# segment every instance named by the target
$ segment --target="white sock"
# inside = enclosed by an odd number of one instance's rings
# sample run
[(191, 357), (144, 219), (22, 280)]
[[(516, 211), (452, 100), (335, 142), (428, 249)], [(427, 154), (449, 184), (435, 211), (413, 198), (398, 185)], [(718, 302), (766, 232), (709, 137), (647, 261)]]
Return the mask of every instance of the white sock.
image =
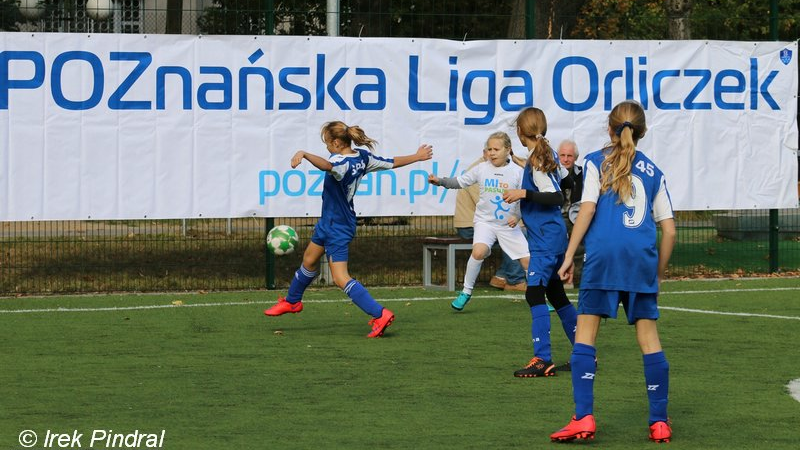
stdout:
[(471, 255), (467, 263), (465, 274), (464, 284), (462, 292), (466, 293), (471, 295), (475, 283), (480, 271), (483, 260), (474, 259)]

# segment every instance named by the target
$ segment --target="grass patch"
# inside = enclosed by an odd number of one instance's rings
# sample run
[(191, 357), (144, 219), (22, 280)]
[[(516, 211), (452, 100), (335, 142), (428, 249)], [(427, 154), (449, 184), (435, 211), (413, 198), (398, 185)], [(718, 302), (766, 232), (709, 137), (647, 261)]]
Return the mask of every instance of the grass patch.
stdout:
[[(119, 432), (166, 432), (164, 449), (266, 448), (394, 448), (537, 448), (549, 445), (548, 434), (565, 424), (572, 413), (571, 382), (567, 373), (548, 379), (513, 379), (512, 372), (530, 359), (530, 317), (522, 295), (480, 290), (463, 314), (450, 311), (451, 293), (398, 288), (372, 290), (374, 295), (397, 314), (397, 320), (382, 339), (366, 339), (368, 318), (337, 290), (309, 290), (304, 313), (267, 319), (261, 312), (278, 294), (268, 291), (230, 293), (11, 298), (0, 300), (0, 310), (45, 309), (50, 312), (0, 313), (4, 350), (0, 356), (0, 448), (18, 448), (17, 437), (22, 430), (71, 432), (104, 429)], [(800, 332), (797, 279), (665, 282), (659, 331), (671, 366), (670, 410), (676, 435), (671, 449), (724, 449), (742, 446), (759, 449), (794, 449), (800, 436), (796, 423), (800, 405), (786, 393), (787, 382), (800, 377), (796, 339)], [(596, 413), (599, 429), (594, 445), (609, 449), (651, 448), (647, 438), (647, 407), (640, 356), (633, 329), (617, 319), (602, 324), (597, 348), (600, 364), (596, 386)], [(568, 357), (569, 346), (554, 315), (554, 357), (560, 362)], [(682, 309), (789, 316), (793, 319), (699, 313)], [(132, 308), (146, 306), (154, 309), (65, 310), (79, 308)]]

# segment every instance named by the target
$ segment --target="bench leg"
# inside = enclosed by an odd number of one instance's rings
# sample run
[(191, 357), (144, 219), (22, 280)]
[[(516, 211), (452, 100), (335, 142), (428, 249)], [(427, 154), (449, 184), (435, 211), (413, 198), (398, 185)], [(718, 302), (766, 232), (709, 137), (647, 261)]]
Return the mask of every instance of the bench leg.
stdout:
[(455, 291), (455, 278), (456, 274), (455, 263), (455, 246), (449, 245), (447, 249), (447, 286), (449, 291)]
[(423, 287), (426, 288), (432, 287), (431, 280), (431, 251), (432, 251), (429, 247), (425, 246), (423, 248)]

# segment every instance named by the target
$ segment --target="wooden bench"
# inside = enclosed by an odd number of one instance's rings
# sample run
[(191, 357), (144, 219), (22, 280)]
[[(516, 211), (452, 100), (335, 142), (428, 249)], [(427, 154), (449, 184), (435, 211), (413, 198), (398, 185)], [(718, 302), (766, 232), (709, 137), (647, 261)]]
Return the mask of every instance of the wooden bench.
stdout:
[[(456, 269), (455, 262), (456, 250), (472, 250), (472, 241), (463, 239), (459, 237), (427, 237), (423, 239), (423, 287), (433, 289), (446, 289), (450, 291), (455, 291), (455, 283)], [(432, 258), (437, 250), (445, 251), (446, 257), (446, 285), (433, 284), (431, 280)]]

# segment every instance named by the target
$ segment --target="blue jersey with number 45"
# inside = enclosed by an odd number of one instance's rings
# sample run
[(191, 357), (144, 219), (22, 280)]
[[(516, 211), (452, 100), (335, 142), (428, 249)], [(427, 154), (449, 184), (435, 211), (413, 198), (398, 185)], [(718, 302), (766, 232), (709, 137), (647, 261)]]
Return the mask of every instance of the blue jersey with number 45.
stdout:
[(596, 203), (596, 211), (585, 237), (585, 260), (581, 281), (581, 289), (597, 289), (647, 293), (658, 293), (658, 260), (656, 223), (672, 217), (672, 208), (663, 173), (650, 159), (637, 150), (631, 168), (632, 196), (621, 202), (618, 195), (610, 189), (600, 195), (600, 170), (606, 154), (601, 150), (586, 155), (584, 169), (584, 189), (581, 201)]

